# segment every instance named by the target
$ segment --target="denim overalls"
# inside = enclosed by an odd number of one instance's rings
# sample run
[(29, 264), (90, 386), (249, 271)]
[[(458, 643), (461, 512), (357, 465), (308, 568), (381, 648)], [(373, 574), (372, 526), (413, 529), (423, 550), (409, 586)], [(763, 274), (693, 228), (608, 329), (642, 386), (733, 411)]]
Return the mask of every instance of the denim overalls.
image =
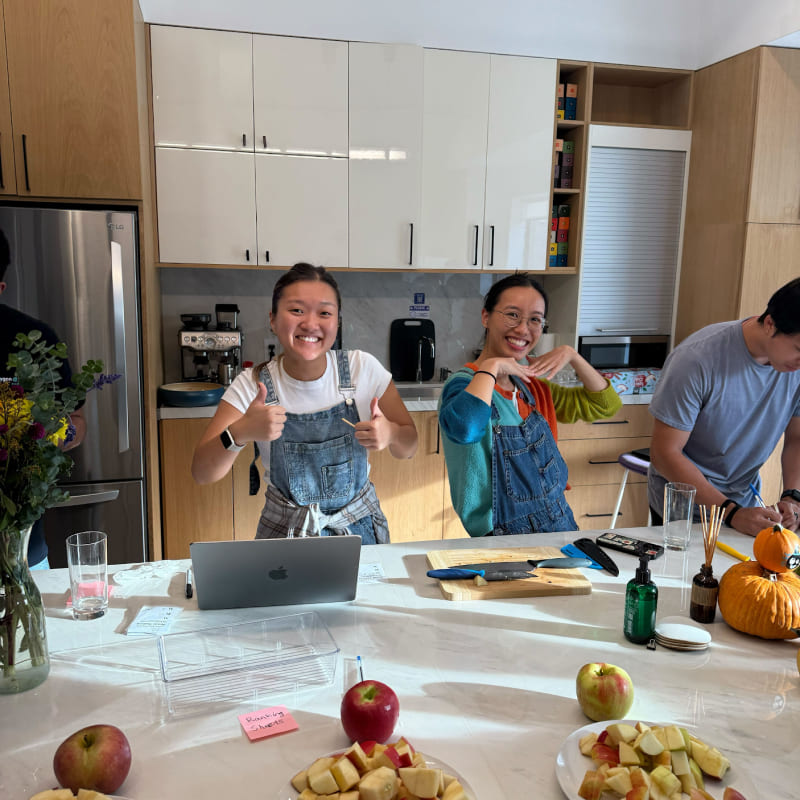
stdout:
[[(373, 524), (373, 514), (361, 505), (364, 494), (374, 496), (374, 489), (368, 479), (368, 451), (356, 441), (353, 428), (344, 422), (343, 418), (354, 424), (360, 422), (355, 401), (355, 386), (351, 384), (347, 352), (339, 350), (335, 352), (338, 368), (338, 389), (344, 400), (330, 409), (306, 414), (287, 413), (281, 438), (270, 442), (270, 482), (286, 500), (299, 507), (311, 507), (323, 517), (344, 511), (347, 532), (360, 535), (364, 544), (377, 543), (375, 526), (386, 526), (386, 521), (375, 502), (378, 511)], [(267, 389), (266, 404), (279, 402), (269, 371), (265, 366), (258, 376)], [(336, 529), (325, 527), (318, 531), (318, 535), (332, 535), (342, 531), (343, 525)], [(346, 507), (354, 501), (358, 501), (350, 511), (359, 512), (355, 520)], [(267, 491), (267, 505), (271, 502)]]
[(578, 529), (572, 512), (564, 497), (568, 472), (566, 464), (558, 449), (548, 422), (535, 408), (535, 401), (528, 385), (523, 386), (523, 395), (534, 411), (519, 425), (499, 425), (499, 411), (492, 401), (492, 504), (494, 535), (503, 535), (536, 532), (569, 531)]

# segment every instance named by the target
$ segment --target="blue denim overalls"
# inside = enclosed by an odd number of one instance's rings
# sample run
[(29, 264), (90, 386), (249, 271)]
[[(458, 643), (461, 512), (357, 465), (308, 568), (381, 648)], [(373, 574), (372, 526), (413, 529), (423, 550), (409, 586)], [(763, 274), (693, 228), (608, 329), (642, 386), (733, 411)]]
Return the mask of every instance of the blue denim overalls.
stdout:
[(564, 497), (568, 472), (566, 464), (558, 449), (550, 427), (546, 420), (535, 408), (535, 401), (528, 385), (523, 386), (523, 395), (533, 410), (520, 425), (499, 425), (499, 411), (492, 402), (492, 504), (494, 535), (503, 535), (536, 532), (569, 531), (578, 529), (572, 512)]
[[(342, 402), (329, 409), (305, 414), (287, 413), (282, 436), (270, 443), (270, 482), (284, 498), (301, 507), (315, 506), (324, 515), (339, 512), (363, 494), (366, 486), (374, 492), (368, 478), (368, 451), (356, 441), (353, 429), (344, 422), (343, 418), (354, 424), (360, 422), (355, 402), (355, 386), (351, 384), (347, 352), (339, 350), (335, 353), (338, 367), (338, 389), (343, 398)], [(377, 542), (372, 515), (368, 514), (347, 521), (347, 532), (360, 535), (365, 545)], [(258, 376), (267, 389), (266, 404), (279, 401), (266, 365)], [(319, 535), (331, 535), (340, 532), (326, 527), (319, 531)], [(385, 526), (385, 519), (376, 519), (374, 523)]]

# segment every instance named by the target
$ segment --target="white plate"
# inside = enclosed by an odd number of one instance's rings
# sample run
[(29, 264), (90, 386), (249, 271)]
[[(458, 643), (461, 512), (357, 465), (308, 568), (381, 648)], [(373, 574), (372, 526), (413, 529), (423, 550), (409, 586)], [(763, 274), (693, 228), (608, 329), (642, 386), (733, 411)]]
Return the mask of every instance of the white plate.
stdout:
[[(564, 742), (556, 758), (556, 775), (563, 792), (569, 800), (581, 800), (577, 792), (583, 780), (586, 771), (594, 768), (592, 760), (580, 753), (579, 740), (588, 733), (593, 732), (599, 734), (609, 725), (620, 720), (609, 720), (589, 724), (572, 733)], [(733, 763), (721, 781), (710, 779), (706, 782), (706, 789), (713, 797), (721, 799), (725, 787), (731, 786), (737, 789), (749, 800), (759, 800), (760, 796), (751, 780), (739, 769)], [(705, 738), (694, 726), (680, 725), (694, 735), (713, 745), (713, 737)], [(634, 726), (638, 720), (621, 720)], [(665, 723), (648, 723), (648, 725)]]
[[(428, 767), (435, 769), (441, 769), (446, 773), (453, 776), (459, 780), (467, 796), (468, 800), (477, 800), (476, 794), (464, 778), (453, 768), (442, 761), (423, 753)], [(299, 794), (289, 782), (279, 793), (275, 800), (297, 800)], [(317, 757), (328, 757), (342, 754), (345, 750), (337, 750)], [(312, 758), (307, 762), (306, 767), (310, 765), (316, 759)], [(304, 768), (300, 767), (298, 771)], [(747, 800), (751, 800), (748, 796)]]
[(686, 644), (699, 646), (708, 645), (711, 641), (711, 635), (705, 628), (694, 624), (681, 617), (668, 617), (658, 623), (655, 629), (656, 634), (662, 638)]

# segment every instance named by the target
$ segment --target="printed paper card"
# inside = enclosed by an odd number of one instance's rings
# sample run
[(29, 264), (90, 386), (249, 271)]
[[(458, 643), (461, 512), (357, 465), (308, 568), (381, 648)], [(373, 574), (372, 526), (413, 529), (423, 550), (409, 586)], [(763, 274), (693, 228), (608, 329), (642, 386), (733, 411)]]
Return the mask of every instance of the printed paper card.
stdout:
[(159, 635), (168, 632), (176, 616), (183, 610), (179, 607), (158, 606), (154, 607), (143, 606), (132, 623), (128, 626), (127, 635)]
[(253, 741), (299, 729), (299, 726), (285, 706), (277, 706), (239, 715), (238, 718), (248, 738)]

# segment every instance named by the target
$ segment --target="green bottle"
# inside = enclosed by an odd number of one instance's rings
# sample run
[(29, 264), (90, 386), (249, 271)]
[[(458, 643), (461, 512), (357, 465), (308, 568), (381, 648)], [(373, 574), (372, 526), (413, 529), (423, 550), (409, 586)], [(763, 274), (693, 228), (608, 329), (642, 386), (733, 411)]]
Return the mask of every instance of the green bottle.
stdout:
[(652, 582), (649, 567), (649, 556), (643, 553), (640, 557), (640, 564), (636, 571), (635, 577), (627, 583), (624, 620), (624, 635), (629, 641), (640, 644), (648, 642), (654, 637), (658, 594), (658, 587)]

